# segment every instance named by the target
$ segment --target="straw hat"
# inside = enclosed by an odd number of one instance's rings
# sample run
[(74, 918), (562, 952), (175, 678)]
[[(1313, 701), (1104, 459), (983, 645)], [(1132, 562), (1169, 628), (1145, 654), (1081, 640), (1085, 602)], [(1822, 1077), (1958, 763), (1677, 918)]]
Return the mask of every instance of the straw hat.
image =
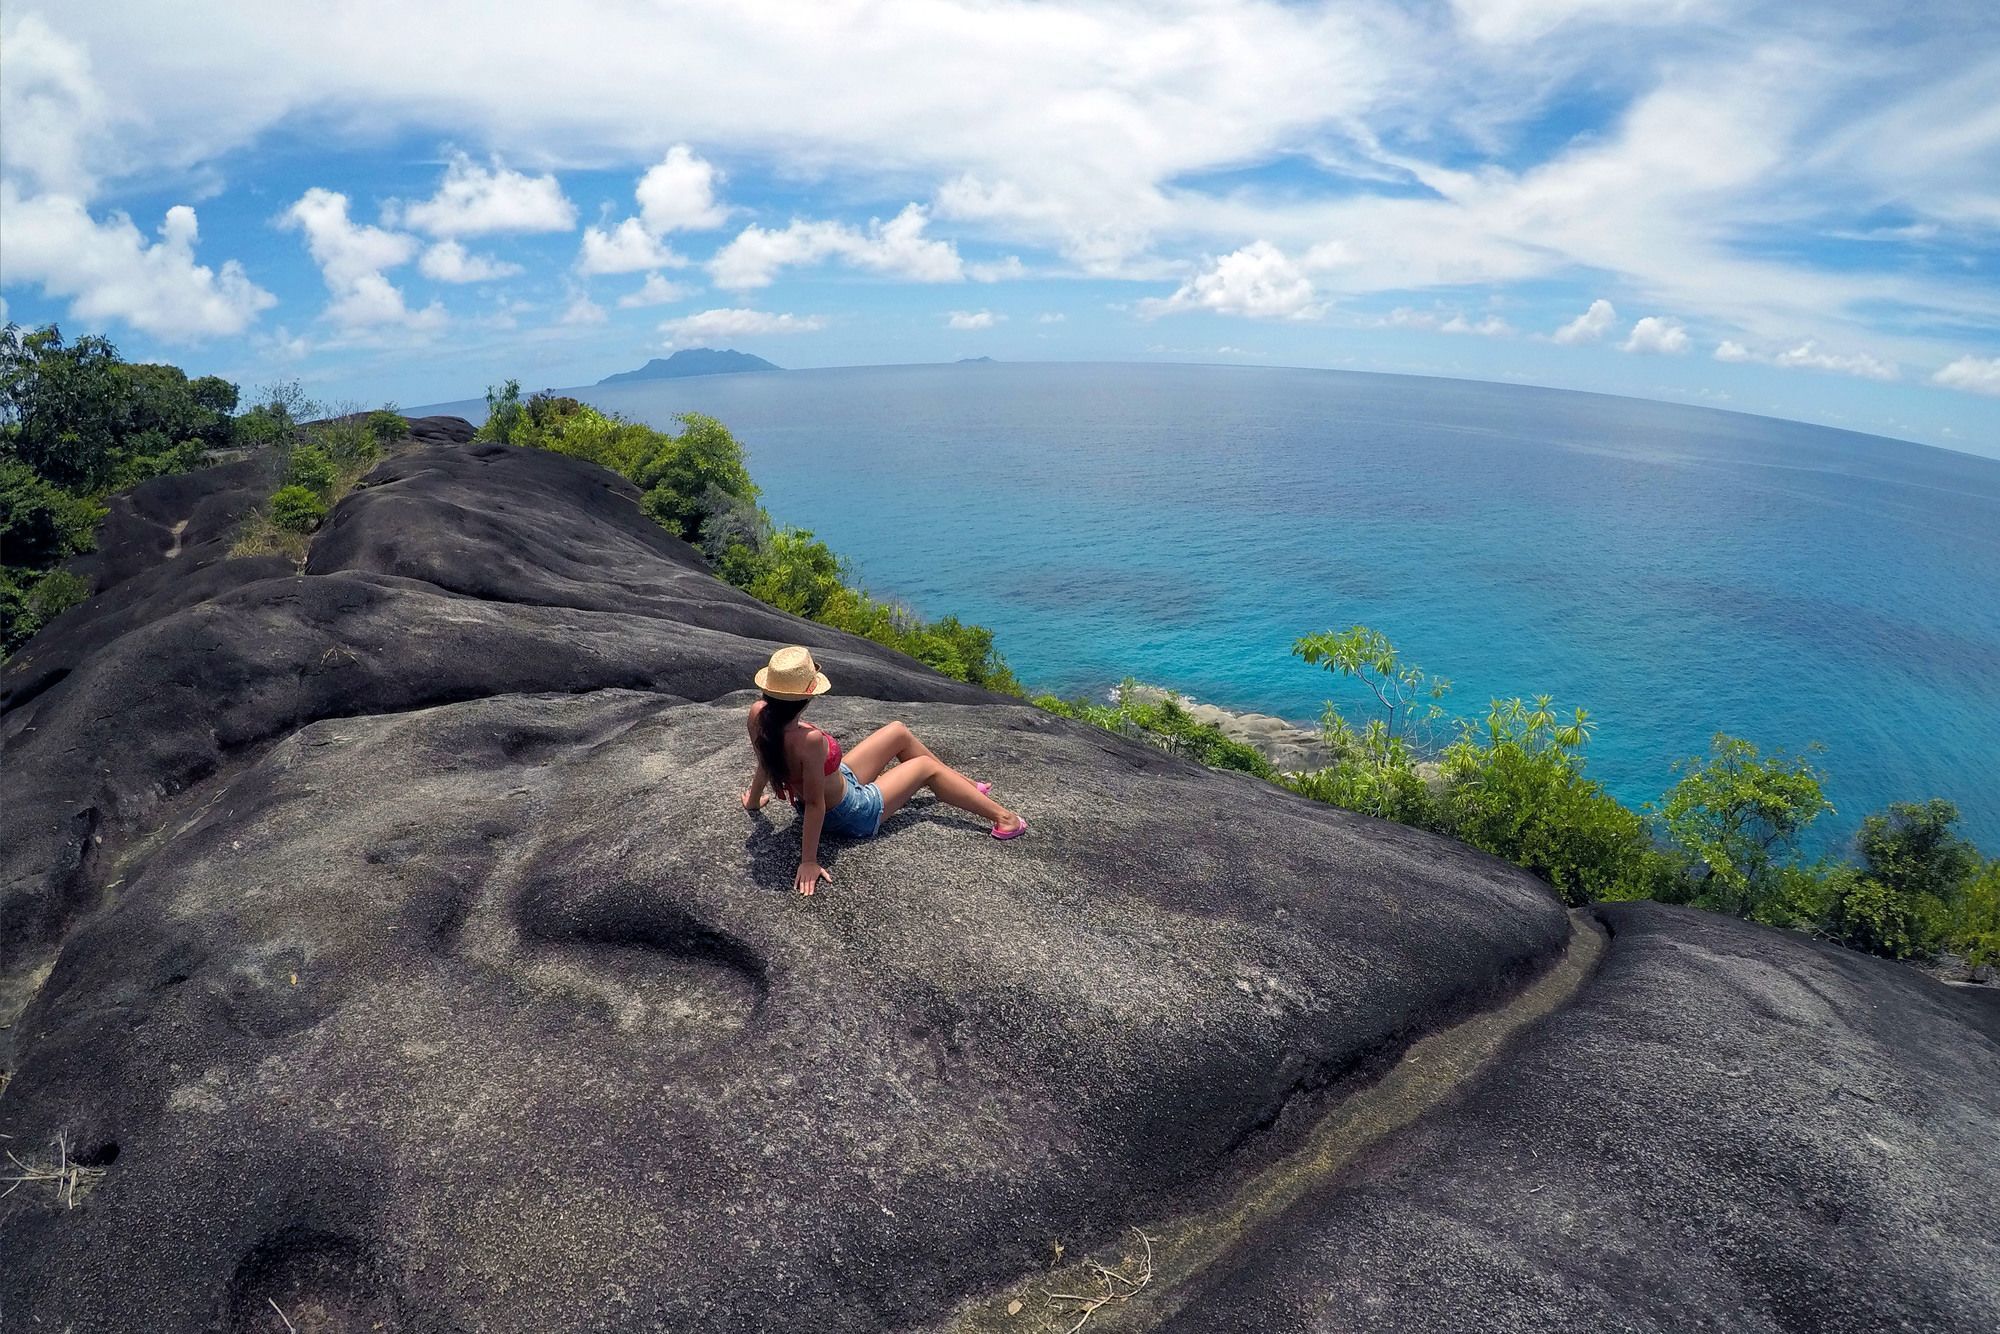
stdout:
[(774, 652), (766, 666), (755, 673), (755, 684), (765, 694), (774, 698), (790, 700), (808, 699), (828, 692), (832, 688), (829, 679), (818, 670), (809, 650), (798, 646), (788, 646)]

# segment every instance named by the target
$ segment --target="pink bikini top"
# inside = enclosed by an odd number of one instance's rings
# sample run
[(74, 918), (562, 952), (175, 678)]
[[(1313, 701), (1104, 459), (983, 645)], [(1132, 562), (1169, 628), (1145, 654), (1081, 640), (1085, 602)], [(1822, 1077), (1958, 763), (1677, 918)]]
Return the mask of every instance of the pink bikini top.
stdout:
[(826, 738), (828, 748), (825, 775), (830, 776), (837, 772), (841, 761), (842, 751), (838, 740), (830, 734), (824, 732), (811, 724), (805, 724), (808, 728)]

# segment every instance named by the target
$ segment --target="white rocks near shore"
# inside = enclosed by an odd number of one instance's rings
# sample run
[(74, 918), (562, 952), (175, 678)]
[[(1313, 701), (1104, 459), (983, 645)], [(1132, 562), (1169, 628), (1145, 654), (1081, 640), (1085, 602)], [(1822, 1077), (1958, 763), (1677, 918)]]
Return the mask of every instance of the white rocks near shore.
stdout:
[[(1151, 703), (1170, 697), (1199, 722), (1219, 727), (1228, 738), (1253, 746), (1281, 772), (1300, 772), (1321, 769), (1331, 762), (1330, 753), (1319, 731), (1282, 718), (1259, 713), (1230, 711), (1162, 687), (1141, 684), (1133, 686), (1133, 702)], [(1114, 700), (1119, 696), (1118, 688), (1113, 689)]]

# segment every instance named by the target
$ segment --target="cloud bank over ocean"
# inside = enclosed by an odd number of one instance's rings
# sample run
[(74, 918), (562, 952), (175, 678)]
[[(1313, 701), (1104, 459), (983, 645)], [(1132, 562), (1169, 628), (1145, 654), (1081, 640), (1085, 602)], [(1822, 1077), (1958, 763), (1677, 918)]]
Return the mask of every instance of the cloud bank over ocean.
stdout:
[(1605, 0), (1463, 0), (1417, 12), (1396, 5), (912, 3), (815, 9), (754, 2), (702, 13), (601, 3), (481, 6), (478, 15), (354, 0), (302, 21), (252, 4), (11, 6), (0, 32), (0, 278), (10, 319), (89, 325), (145, 353), (181, 348), (249, 381), (302, 372), (339, 390), (395, 377), (411, 397), (475, 386), (511, 357), (577, 380), (714, 324), (783, 339), (791, 365), (989, 354), (1048, 359), (1141, 357), (1152, 346), (1235, 348), (1268, 361), (1522, 380), (1713, 402), (2000, 453), (1993, 361), (2000, 358), (1999, 37), (1977, 6), (1940, 6), (1886, 20), (1871, 6), (1798, 7), (1720, 0), (1644, 6)]

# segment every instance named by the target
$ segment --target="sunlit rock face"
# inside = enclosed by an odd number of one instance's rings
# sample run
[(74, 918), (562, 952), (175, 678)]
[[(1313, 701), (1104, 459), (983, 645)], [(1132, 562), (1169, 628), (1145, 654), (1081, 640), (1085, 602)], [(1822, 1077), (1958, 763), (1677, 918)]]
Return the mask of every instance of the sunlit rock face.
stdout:
[[(471, 442), (465, 424), (436, 419), (338, 507), (304, 564), (227, 558), (230, 531), (257, 492), (246, 464), (146, 485), (112, 512), (92, 602), (62, 617), (1, 673), (0, 944), (4, 1143), (39, 1174), (0, 1202), (0, 1327), (94, 1330), (883, 1330), (979, 1326), (1065, 1245), (1073, 1257), (1255, 1194), (1320, 1121), (1368, 1091), (1417, 1039), (1504, 1011), (1569, 948), (1572, 923), (1537, 881), (1454, 843), (1312, 804), (950, 681), (880, 647), (779, 613), (712, 579), (696, 552), (646, 520), (624, 481), (576, 460)], [(1168, 1272), (1097, 1317), (1107, 1327), (1389, 1329), (1387, 1311), (1475, 1326), (1669, 1328), (1649, 1277), (1694, 1265), (1689, 1300), (1716, 1329), (1805, 1328), (1786, 1312), (1905, 1311), (1958, 1323), (1995, 1300), (1993, 1219), (1930, 1202), (1992, 1195), (2000, 1117), (1992, 1008), (1891, 967), (1697, 914), (1617, 909), (1597, 972), (1427, 1113), (1241, 1236), (1199, 1272)], [(793, 812), (743, 813), (749, 674), (781, 643), (810, 644), (837, 687), (809, 716), (850, 743), (895, 717), (1030, 818), (1029, 836), (999, 844), (975, 818), (920, 799), (867, 842), (830, 845), (831, 884), (801, 899)], [(1826, 1089), (1866, 1067), (1852, 1137)], [(1598, 1281), (1609, 1245), (1634, 1250), (1627, 1288)], [(1842, 1303), (1862, 1283), (1901, 1305)]]

